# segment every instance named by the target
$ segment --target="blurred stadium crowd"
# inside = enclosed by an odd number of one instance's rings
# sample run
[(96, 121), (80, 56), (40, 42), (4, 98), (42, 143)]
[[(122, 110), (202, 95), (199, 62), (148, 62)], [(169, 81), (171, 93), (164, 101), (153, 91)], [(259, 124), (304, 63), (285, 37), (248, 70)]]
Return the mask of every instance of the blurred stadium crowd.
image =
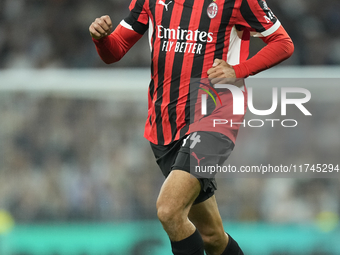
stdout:
[[(68, 68), (101, 67), (105, 66), (96, 54), (88, 32), (88, 27), (95, 18), (105, 14), (110, 15), (115, 26), (128, 14), (129, 1), (119, 0), (94, 1), (89, 0), (0, 0), (0, 68), (51, 68), (55, 67)], [(269, 5), (291, 36), (296, 48), (294, 56), (283, 64), (308, 65), (331, 65), (340, 64), (340, 6), (340, 2), (336, 0), (326, 0), (322, 1), (316, 0), (268, 0)], [(133, 48), (131, 53), (115, 66), (126, 66), (130, 67), (141, 66), (148, 66), (150, 62), (149, 57), (149, 49), (145, 37), (138, 47)], [(256, 45), (263, 42), (259, 40), (255, 40), (253, 52), (257, 49)]]
[[(143, 137), (146, 104), (142, 102), (130, 101), (81, 99), (39, 96), (17, 92), (3, 92), (0, 97), (0, 163), (0, 208), (7, 210), (13, 215), (16, 221), (23, 222), (84, 220), (89, 221), (97, 221), (151, 219), (155, 218), (155, 202), (163, 177), (155, 162), (148, 143)], [(225, 220), (261, 220), (273, 222), (310, 222), (318, 219), (325, 213), (339, 215), (340, 188), (339, 179), (309, 179), (309, 174), (300, 179), (241, 178), (237, 179), (219, 178), (217, 197), (219, 201), (221, 213)], [(282, 132), (278, 135), (270, 127), (260, 132), (256, 128), (244, 129), (229, 163), (255, 165), (265, 162), (273, 164), (284, 163), (335, 163), (338, 159), (338, 131), (331, 122), (336, 109), (340, 109), (339, 101), (335, 110), (320, 114), (323, 125), (319, 125), (317, 117), (301, 125), (316, 127), (315, 132), (327, 131), (328, 136), (323, 136), (324, 143), (316, 138), (314, 132), (295, 132), (295, 138)], [(317, 115), (317, 106), (311, 107)]]

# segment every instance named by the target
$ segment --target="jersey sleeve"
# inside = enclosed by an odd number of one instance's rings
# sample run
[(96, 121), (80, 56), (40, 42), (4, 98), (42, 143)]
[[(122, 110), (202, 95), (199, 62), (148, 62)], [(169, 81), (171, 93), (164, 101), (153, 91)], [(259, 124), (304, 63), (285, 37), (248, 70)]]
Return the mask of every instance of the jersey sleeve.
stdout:
[(100, 57), (106, 64), (110, 64), (119, 61), (129, 50), (142, 36), (142, 35), (132, 30), (126, 28), (120, 25), (118, 25), (116, 29), (110, 35), (105, 37), (98, 40), (92, 38), (93, 42), (95, 43), (96, 49)]
[(268, 6), (265, 0), (242, 0), (241, 6), (240, 6), (238, 18), (237, 23), (237, 27), (245, 27), (250, 28), (253, 32), (251, 34), (256, 37), (265, 37), (270, 35), (276, 31), (280, 26), (280, 22)]
[(123, 20), (110, 35), (97, 40), (93, 38), (92, 39), (95, 44), (97, 52), (101, 58), (105, 63), (110, 64), (119, 61), (129, 50), (142, 36), (148, 28), (148, 24), (149, 18), (148, 14), (145, 8), (147, 0), (132, 0), (129, 8), (130, 10), (128, 17)]
[(261, 38), (267, 45), (260, 50), (256, 55), (249, 59), (237, 65), (233, 66), (237, 78), (245, 78), (250, 75), (254, 75), (275, 65), (283, 61), (288, 58), (293, 54), (294, 50), (294, 45), (291, 39), (285, 30), (281, 25), (275, 32), (270, 35)]
[(148, 1), (146, 0), (132, 0), (129, 7), (130, 11), (130, 13), (120, 24), (126, 28), (134, 31), (140, 34), (144, 34), (147, 30), (148, 28), (149, 16), (146, 10), (148, 9), (146, 8)]

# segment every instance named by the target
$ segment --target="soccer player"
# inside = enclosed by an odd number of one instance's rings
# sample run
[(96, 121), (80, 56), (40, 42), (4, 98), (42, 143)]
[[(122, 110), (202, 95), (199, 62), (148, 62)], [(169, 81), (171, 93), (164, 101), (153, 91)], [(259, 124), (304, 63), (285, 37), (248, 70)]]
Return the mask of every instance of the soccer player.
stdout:
[[(170, 239), (173, 255), (203, 255), (204, 251), (209, 255), (240, 255), (244, 254), (237, 244), (224, 230), (214, 195), (216, 183), (214, 178), (192, 178), (190, 174), (190, 159), (195, 158), (200, 165), (205, 159), (200, 153), (208, 146), (215, 148), (210, 161), (216, 164), (225, 161), (233, 149), (239, 126), (225, 127), (218, 130), (199, 130), (195, 133), (189, 128), (190, 124), (189, 90), (190, 78), (209, 78), (213, 84), (225, 78), (244, 78), (269, 68), (290, 57), (294, 49), (291, 39), (264, 0), (131, 0), (129, 15), (111, 32), (113, 26), (109, 16), (103, 16), (97, 19), (90, 25), (89, 30), (99, 55), (105, 63), (109, 64), (120, 60), (124, 55), (141, 37), (148, 30), (151, 53), (151, 80), (148, 93), (148, 116), (145, 127), (145, 136), (150, 142), (158, 164), (166, 178), (161, 188), (157, 202), (157, 215)], [(266, 44), (256, 55), (248, 60), (249, 36), (260, 37)], [(193, 154), (189, 152), (193, 147), (198, 149)], [(240, 116), (237, 121), (242, 121), (244, 116)]]

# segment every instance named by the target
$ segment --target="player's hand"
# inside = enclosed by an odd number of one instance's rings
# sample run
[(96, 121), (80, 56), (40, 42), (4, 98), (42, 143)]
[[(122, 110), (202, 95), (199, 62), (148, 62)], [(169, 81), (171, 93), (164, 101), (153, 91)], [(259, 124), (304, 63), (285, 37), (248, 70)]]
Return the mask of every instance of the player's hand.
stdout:
[(207, 73), (210, 80), (212, 84), (220, 83), (224, 83), (233, 84), (236, 80), (236, 75), (234, 70), (232, 66), (227, 63), (223, 60), (219, 59), (215, 59), (213, 65), (208, 71)]
[(97, 39), (97, 40), (107, 36), (111, 33), (112, 27), (112, 22), (109, 16), (107, 15), (106, 15), (99, 18), (96, 18), (94, 22), (90, 25), (89, 29), (90, 35), (93, 37), (91, 38)]

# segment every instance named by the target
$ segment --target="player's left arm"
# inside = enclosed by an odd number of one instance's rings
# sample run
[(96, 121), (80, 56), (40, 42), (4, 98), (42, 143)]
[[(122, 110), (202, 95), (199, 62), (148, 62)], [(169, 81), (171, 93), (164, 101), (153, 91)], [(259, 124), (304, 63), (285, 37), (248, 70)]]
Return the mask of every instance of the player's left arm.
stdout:
[(215, 60), (213, 67), (209, 69), (208, 74), (211, 79), (220, 77), (229, 78), (244, 78), (256, 74), (273, 66), (278, 64), (288, 58), (293, 54), (294, 48), (293, 42), (274, 14), (268, 7), (265, 1), (261, 0), (243, 0), (241, 6), (239, 13), (239, 19), (238, 24), (246, 28), (256, 31), (255, 36), (260, 37), (267, 45), (260, 50), (255, 56), (239, 64), (232, 66), (222, 60)]
[(238, 78), (245, 78), (251, 75), (254, 75), (262, 71), (270, 68), (276, 65), (289, 58), (293, 54), (294, 50), (294, 45), (291, 39), (281, 24), (280, 27), (273, 33), (265, 37), (260, 37), (266, 44), (258, 53), (251, 58), (237, 65), (234, 65), (233, 68), (235, 72), (235, 76)]

